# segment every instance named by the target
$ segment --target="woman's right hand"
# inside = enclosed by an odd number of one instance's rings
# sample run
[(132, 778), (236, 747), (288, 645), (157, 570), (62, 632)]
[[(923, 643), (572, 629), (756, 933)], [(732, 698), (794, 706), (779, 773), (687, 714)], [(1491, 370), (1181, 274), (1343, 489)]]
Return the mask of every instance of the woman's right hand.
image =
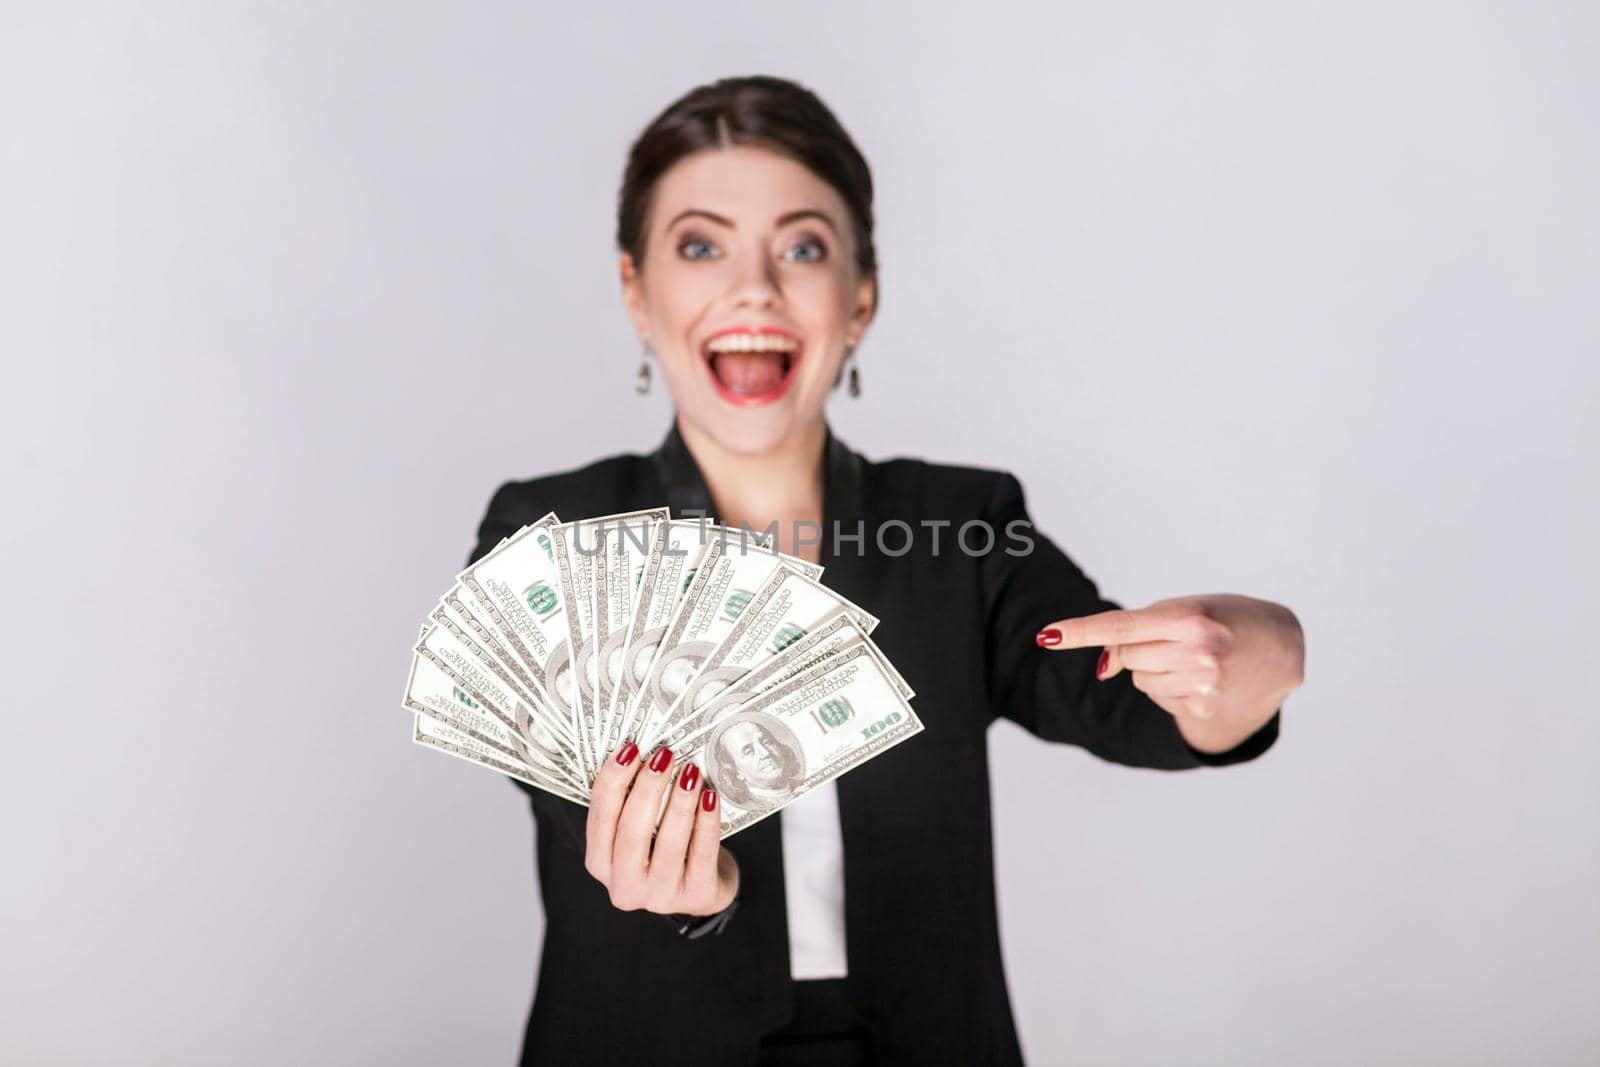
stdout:
[[(635, 743), (627, 742), (602, 766), (593, 785), (587, 820), (585, 869), (607, 888), (612, 904), (623, 911), (643, 909), (663, 914), (711, 915), (729, 906), (739, 887), (739, 870), (733, 855), (720, 845), (720, 813), (716, 791), (704, 788), (700, 768), (690, 763), (674, 776), (671, 750), (659, 749), (647, 760), (643, 760)], [(655, 823), (664, 790), (672, 791), (658, 828)]]

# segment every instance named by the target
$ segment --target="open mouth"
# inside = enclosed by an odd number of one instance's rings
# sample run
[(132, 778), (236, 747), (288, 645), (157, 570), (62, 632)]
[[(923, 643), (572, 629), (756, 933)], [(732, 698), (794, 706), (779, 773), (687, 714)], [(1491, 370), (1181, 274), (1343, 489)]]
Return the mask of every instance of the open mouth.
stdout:
[(786, 391), (801, 356), (802, 345), (797, 337), (787, 331), (771, 328), (758, 330), (736, 328), (713, 335), (702, 347), (702, 355), (706, 362), (716, 389), (725, 400), (743, 406), (768, 403), (776, 399)]

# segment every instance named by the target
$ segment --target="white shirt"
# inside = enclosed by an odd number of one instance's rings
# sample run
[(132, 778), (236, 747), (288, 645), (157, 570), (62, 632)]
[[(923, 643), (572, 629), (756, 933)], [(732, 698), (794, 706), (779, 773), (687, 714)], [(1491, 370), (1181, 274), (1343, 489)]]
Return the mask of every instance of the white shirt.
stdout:
[(782, 809), (780, 815), (792, 979), (839, 978), (847, 975), (844, 911), (843, 850), (836, 783), (830, 781), (815, 788)]

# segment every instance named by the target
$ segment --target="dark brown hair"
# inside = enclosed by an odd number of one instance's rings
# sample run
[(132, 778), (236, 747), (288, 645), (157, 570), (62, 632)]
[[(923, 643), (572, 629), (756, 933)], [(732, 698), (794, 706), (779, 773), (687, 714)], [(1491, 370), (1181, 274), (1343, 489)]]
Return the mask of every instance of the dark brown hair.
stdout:
[(837, 118), (813, 92), (793, 82), (773, 76), (751, 75), (723, 79), (695, 88), (668, 106), (642, 131), (630, 150), (618, 199), (617, 246), (642, 267), (646, 246), (646, 227), (656, 181), (673, 165), (690, 154), (713, 146), (754, 145), (767, 148), (800, 162), (838, 192), (851, 213), (856, 247), (856, 264), (864, 277), (877, 278), (877, 262), (873, 239), (872, 180), (868, 164)]

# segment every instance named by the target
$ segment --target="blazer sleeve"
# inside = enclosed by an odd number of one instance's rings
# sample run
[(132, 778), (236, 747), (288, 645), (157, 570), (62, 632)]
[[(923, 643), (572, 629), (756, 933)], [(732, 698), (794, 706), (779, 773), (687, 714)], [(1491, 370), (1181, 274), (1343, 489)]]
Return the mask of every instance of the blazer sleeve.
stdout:
[(1108, 761), (1133, 766), (1171, 770), (1245, 762), (1263, 753), (1277, 740), (1281, 708), (1252, 735), (1227, 752), (1212, 754), (1195, 749), (1181, 736), (1174, 717), (1132, 684), (1131, 673), (1125, 670), (1103, 682), (1094, 677), (1100, 647), (1054, 651), (1036, 645), (1036, 632), (1050, 622), (1122, 607), (1100, 595), (1095, 584), (1053, 541), (1033, 527), (1017, 477), (1000, 471), (985, 515), (995, 534), (994, 548), (980, 559), (987, 625), (987, 682), (993, 710), (1045, 740), (1077, 745)]
[(516, 520), (519, 513), (515, 505), (516, 483), (508, 482), (497, 489), (490, 501), (484, 517), (478, 527), (476, 544), (467, 560), (467, 566), (471, 566), (498, 545), (501, 540), (520, 529), (526, 523)]

